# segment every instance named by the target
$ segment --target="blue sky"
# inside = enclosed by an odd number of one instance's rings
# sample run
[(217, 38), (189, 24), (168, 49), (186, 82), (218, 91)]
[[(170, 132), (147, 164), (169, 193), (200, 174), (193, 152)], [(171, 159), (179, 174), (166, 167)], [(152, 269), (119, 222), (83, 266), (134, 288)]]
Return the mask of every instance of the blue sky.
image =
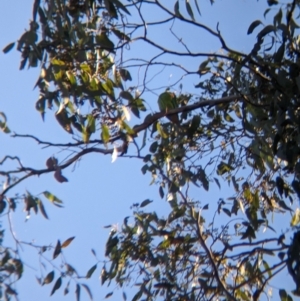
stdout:
[[(83, 158), (75, 167), (68, 168), (64, 173), (70, 182), (61, 184), (55, 181), (52, 174), (43, 175), (39, 178), (31, 178), (18, 185), (11, 193), (22, 193), (26, 190), (37, 196), (47, 189), (64, 201), (64, 209), (55, 207), (43, 199), (50, 221), (45, 220), (40, 214), (33, 216), (25, 223), (26, 213), (22, 212), (23, 204), (19, 204), (17, 211), (12, 217), (13, 229), (19, 239), (39, 245), (48, 244), (55, 245), (58, 238), (62, 241), (73, 236), (77, 236), (69, 247), (63, 250), (67, 261), (78, 269), (79, 274), (84, 275), (96, 262), (90, 250), (94, 248), (100, 260), (104, 258), (104, 247), (110, 229), (103, 229), (105, 225), (121, 224), (124, 218), (131, 214), (130, 205), (148, 198), (154, 200), (149, 209), (157, 210), (161, 213), (165, 212), (167, 206), (165, 201), (159, 198), (157, 186), (149, 186), (151, 179), (148, 174), (143, 176), (140, 170), (142, 163), (129, 158), (119, 158), (112, 164), (110, 156), (92, 154)], [(21, 134), (29, 133), (45, 140), (65, 142), (70, 140), (70, 135), (63, 131), (54, 119), (54, 113), (47, 112), (44, 123), (35, 108), (35, 103), (38, 98), (38, 91), (33, 89), (39, 73), (39, 69), (18, 71), (20, 59), (18, 52), (12, 51), (6, 55), (0, 52), (0, 76), (2, 88), (0, 96), (0, 111), (4, 111), (8, 119), (8, 126), (15, 132)], [(243, 51), (249, 50), (256, 36), (245, 36), (251, 22), (262, 15), (261, 9), (264, 5), (264, 1), (236, 0), (226, 1), (217, 0), (212, 9), (208, 2), (201, 4), (202, 17), (198, 20), (215, 28), (216, 23), (220, 20), (220, 29), (230, 47)], [(21, 300), (75, 300), (73, 285), (68, 296), (63, 298), (62, 293), (66, 280), (61, 288), (53, 297), (49, 297), (53, 284), (40, 288), (34, 278), (39, 275), (40, 266), (36, 250), (29, 246), (20, 254), (26, 264), (23, 278), (16, 285)], [(0, 134), (0, 158), (7, 154), (19, 155), (24, 165), (39, 169), (45, 167), (46, 159), (53, 155), (62, 159), (68, 153), (52, 148), (43, 149), (34, 141), (29, 139), (11, 138), (7, 135)], [(18, 39), (28, 25), (32, 10), (32, 0), (1, 1), (2, 18), (0, 20), (0, 49), (9, 43)], [(207, 36), (182, 27), (178, 31), (186, 41), (191, 43), (194, 50), (216, 51), (221, 47)], [(101, 271), (100, 263), (91, 280), (85, 282), (91, 287), (96, 300), (101, 299), (115, 287), (101, 287), (98, 277)], [(208, 195), (210, 201), (217, 201), (221, 193), (216, 189)], [(155, 96), (150, 94), (147, 102), (155, 111), (156, 101)], [(152, 33), (162, 41), (166, 38), (160, 29)], [(198, 82), (185, 83), (184, 89), (188, 91)], [(161, 78), (168, 84), (171, 74), (161, 74)], [(14, 244), (7, 230), (5, 244)], [(140, 51), (139, 46), (132, 45), (132, 51)], [(83, 291), (81, 300), (90, 300)], [(110, 300), (120, 300), (120, 295), (116, 294)], [(5, 217), (2, 224), (5, 229), (8, 225)], [(54, 262), (58, 267), (60, 260), (58, 257)], [(158, 82), (154, 80), (151, 85), (157, 86)], [(190, 63), (191, 69), (196, 67)], [(51, 270), (48, 268), (44, 275)]]

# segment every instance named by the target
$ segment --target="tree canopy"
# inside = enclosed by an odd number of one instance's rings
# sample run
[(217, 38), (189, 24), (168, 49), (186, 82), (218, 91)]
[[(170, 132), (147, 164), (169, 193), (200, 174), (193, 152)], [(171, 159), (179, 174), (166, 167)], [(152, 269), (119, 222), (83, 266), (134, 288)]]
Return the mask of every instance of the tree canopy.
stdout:
[[(34, 0), (30, 25), (17, 41), (5, 46), (2, 52), (7, 53), (15, 49), (20, 53), (20, 70), (27, 68), (40, 68), (40, 74), (34, 86), (40, 93), (34, 106), (45, 123), (47, 115), (54, 115), (57, 122), (69, 136), (62, 143), (49, 136), (38, 137), (29, 133), (14, 133), (10, 126), (4, 111), (0, 113), (0, 129), (14, 139), (32, 140), (42, 147), (62, 150), (58, 156), (45, 157), (45, 167), (24, 166), (20, 157), (10, 153), (0, 159), (0, 174), (3, 184), (0, 196), (0, 218), (8, 219), (24, 205), (28, 217), (34, 212), (48, 218), (43, 202), (47, 199), (59, 208), (63, 202), (51, 191), (46, 190), (40, 195), (18, 190), (19, 184), (32, 177), (50, 174), (62, 185), (69, 181), (65, 175), (65, 170), (76, 167), (78, 162), (91, 154), (110, 155), (113, 161), (132, 159), (141, 163), (141, 174), (157, 188), (157, 197), (168, 204), (168, 213), (161, 212), (158, 204), (154, 211), (146, 208), (153, 201), (147, 196), (138, 203), (131, 204), (132, 215), (125, 218), (120, 226), (111, 228), (106, 244), (105, 259), (101, 260), (101, 284), (124, 289), (123, 299), (134, 300), (264, 300), (273, 295), (283, 301), (296, 299), (300, 294), (300, 208), (300, 84), (299, 1), (262, 0), (266, 7), (261, 13), (261, 18), (249, 23), (247, 35), (255, 36), (253, 45), (248, 49), (231, 47), (222, 33), (220, 23), (211, 26), (200, 1), (131, 0)], [(15, 237), (16, 247), (5, 245), (5, 236), (14, 235), (12, 229), (1, 229), (0, 234), (0, 300), (18, 299), (15, 282), (26, 275), (19, 247), (23, 243)], [(59, 275), (51, 270), (37, 278), (41, 285), (52, 285), (51, 295), (62, 289), (67, 295), (73, 284), (74, 298), (80, 300), (82, 288), (92, 300), (93, 293), (85, 280), (95, 276), (100, 260), (81, 277), (75, 267), (66, 262), (59, 267)], [(74, 237), (51, 246), (33, 246), (50, 261), (62, 256), (64, 248), (71, 248)], [(203, 191), (214, 191), (218, 198), (203, 198)], [(272, 288), (277, 277), (285, 277), (281, 287)], [(131, 170), (131, 178), (140, 177), (140, 170)], [(293, 282), (294, 290), (288, 291), (286, 281)], [(110, 289), (105, 297), (112, 297), (115, 289)], [(209, 0), (213, 11), (214, 0)]]

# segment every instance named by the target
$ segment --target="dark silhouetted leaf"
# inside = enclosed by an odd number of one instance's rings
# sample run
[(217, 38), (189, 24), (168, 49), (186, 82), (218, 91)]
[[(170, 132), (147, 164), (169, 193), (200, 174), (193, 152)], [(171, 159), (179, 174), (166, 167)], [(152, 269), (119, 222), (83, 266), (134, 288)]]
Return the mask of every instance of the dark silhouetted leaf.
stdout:
[(120, 74), (123, 80), (125, 81), (130, 80), (128, 81), (132, 81), (132, 78), (128, 70), (124, 69), (120, 69)]
[(81, 289), (79, 284), (76, 284), (75, 297), (76, 295), (76, 301), (80, 301), (80, 293)]
[(113, 292), (108, 293), (105, 297), (105, 299), (106, 299), (112, 296), (113, 294)]
[(248, 35), (252, 33), (255, 28), (261, 24), (263, 23), (259, 20), (255, 20), (257, 21), (252, 22), (248, 29), (247, 33)]
[(13, 42), (9, 44), (3, 49), (3, 50), (4, 53), (8, 53), (11, 49), (12, 51), (13, 46), (14, 48), (15, 42)]
[(91, 267), (88, 271), (86, 275), (86, 278), (90, 278), (94, 272), (97, 268), (97, 264), (95, 264), (95, 265)]
[(152, 200), (147, 199), (143, 201), (140, 205), (141, 208), (144, 207), (153, 202)]
[(191, 7), (189, 0), (185, 0), (186, 8), (187, 11), (189, 15), (192, 19), (193, 20), (195, 20), (192, 8)]
[(59, 240), (58, 239), (53, 255), (53, 259), (55, 259), (61, 252), (61, 244)]
[(93, 300), (92, 292), (91, 291), (89, 287), (90, 286), (88, 286), (85, 284), (81, 284), (81, 285), (86, 291), (89, 296), (90, 299)]
[(50, 296), (52, 296), (55, 292), (57, 290), (61, 287), (62, 283), (62, 279), (60, 276), (55, 283), (52, 289)]

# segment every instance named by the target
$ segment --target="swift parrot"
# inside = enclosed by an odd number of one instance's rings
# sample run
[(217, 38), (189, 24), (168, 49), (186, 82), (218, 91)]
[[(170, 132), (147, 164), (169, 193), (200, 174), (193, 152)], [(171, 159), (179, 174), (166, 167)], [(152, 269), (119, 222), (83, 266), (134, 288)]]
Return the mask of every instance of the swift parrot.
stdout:
[[(161, 112), (167, 112), (170, 110), (178, 108), (178, 103), (175, 94), (167, 91), (168, 92), (163, 92), (163, 93), (159, 95), (158, 102), (159, 108)], [(179, 124), (179, 121), (178, 114), (174, 114), (166, 116), (170, 121), (176, 124)]]

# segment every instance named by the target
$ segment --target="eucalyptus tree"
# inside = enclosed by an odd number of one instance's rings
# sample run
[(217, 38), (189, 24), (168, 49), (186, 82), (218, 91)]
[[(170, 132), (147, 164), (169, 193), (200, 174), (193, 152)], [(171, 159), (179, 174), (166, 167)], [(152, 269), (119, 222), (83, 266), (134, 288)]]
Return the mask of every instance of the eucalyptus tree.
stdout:
[[(60, 184), (69, 180), (64, 175), (64, 171), (89, 154), (111, 155), (113, 160), (127, 157), (142, 162), (142, 174), (151, 177), (161, 199), (166, 199), (169, 205), (168, 215), (163, 215), (158, 208), (153, 212), (144, 208), (152, 201), (148, 198), (132, 207), (132, 217), (126, 217), (120, 229), (112, 228), (106, 244), (105, 259), (101, 274), (102, 285), (114, 283), (121, 287), (136, 285), (132, 300), (259, 300), (269, 296), (274, 278), (288, 274), (296, 289), (291, 293), (287, 292), (284, 284), (278, 291), (281, 300), (290, 300), (300, 294), (300, 241), (298, 200), (300, 196), (300, 125), (299, 26), (296, 21), (300, 10), (300, 4), (295, 0), (282, 3), (268, 0), (260, 18), (249, 24), (247, 35), (256, 35), (256, 41), (247, 52), (231, 48), (222, 33), (218, 23), (214, 29), (202, 21), (200, 1), (134, 0), (130, 1), (108, 0), (63, 1), (57, 0), (34, 0), (30, 25), (17, 42), (6, 46), (3, 50), (6, 54), (15, 47), (21, 54), (20, 68), (40, 68), (41, 72), (35, 86), (40, 91), (35, 107), (44, 120), (45, 114), (54, 114), (62, 130), (70, 133), (70, 139), (62, 143), (52, 142), (49, 136), (41, 138), (29, 134), (11, 134), (15, 138), (32, 139), (43, 146), (66, 149), (73, 154), (61, 163), (56, 157), (45, 158), (46, 166), (39, 169), (23, 166), (20, 159), (9, 154), (1, 160), (3, 187), (1, 194), (0, 209), (3, 218), (18, 208), (15, 199), (23, 199), (27, 213), (38, 212), (47, 217), (42, 198), (27, 192), (11, 195), (11, 189), (31, 177), (51, 173)], [(17, 251), (1, 245), (0, 292), (8, 298), (17, 294), (13, 287), (14, 277), (20, 278), (23, 273), (23, 264)], [(66, 263), (61, 269), (61, 275), (55, 279), (53, 271), (38, 279), (41, 284), (53, 283), (52, 295), (61, 288), (63, 278), (77, 279), (75, 290), (78, 301), (81, 286), (92, 296), (90, 288), (81, 282), (75, 268)], [(58, 241), (55, 248), (35, 246), (55, 260), (72, 241), (72, 237), (62, 243)], [(207, 35), (216, 47), (213, 52), (207, 51), (206, 46), (187, 38), (191, 31), (195, 37), (202, 34)], [(217, 188), (221, 197), (203, 202), (201, 191), (210, 191)], [(272, 222), (274, 216), (291, 214), (290, 221), (279, 225)], [(45, 191), (43, 196), (59, 207), (62, 203), (52, 192)], [(3, 111), (0, 126), (4, 133), (11, 133)], [(20, 167), (12, 171), (5, 167), (12, 160), (16, 160)], [(231, 196), (223, 198), (223, 189), (229, 183)], [(93, 277), (97, 264), (87, 271), (85, 278)], [(174, 80), (166, 77), (174, 73)], [(186, 36), (179, 31), (184, 28)]]

